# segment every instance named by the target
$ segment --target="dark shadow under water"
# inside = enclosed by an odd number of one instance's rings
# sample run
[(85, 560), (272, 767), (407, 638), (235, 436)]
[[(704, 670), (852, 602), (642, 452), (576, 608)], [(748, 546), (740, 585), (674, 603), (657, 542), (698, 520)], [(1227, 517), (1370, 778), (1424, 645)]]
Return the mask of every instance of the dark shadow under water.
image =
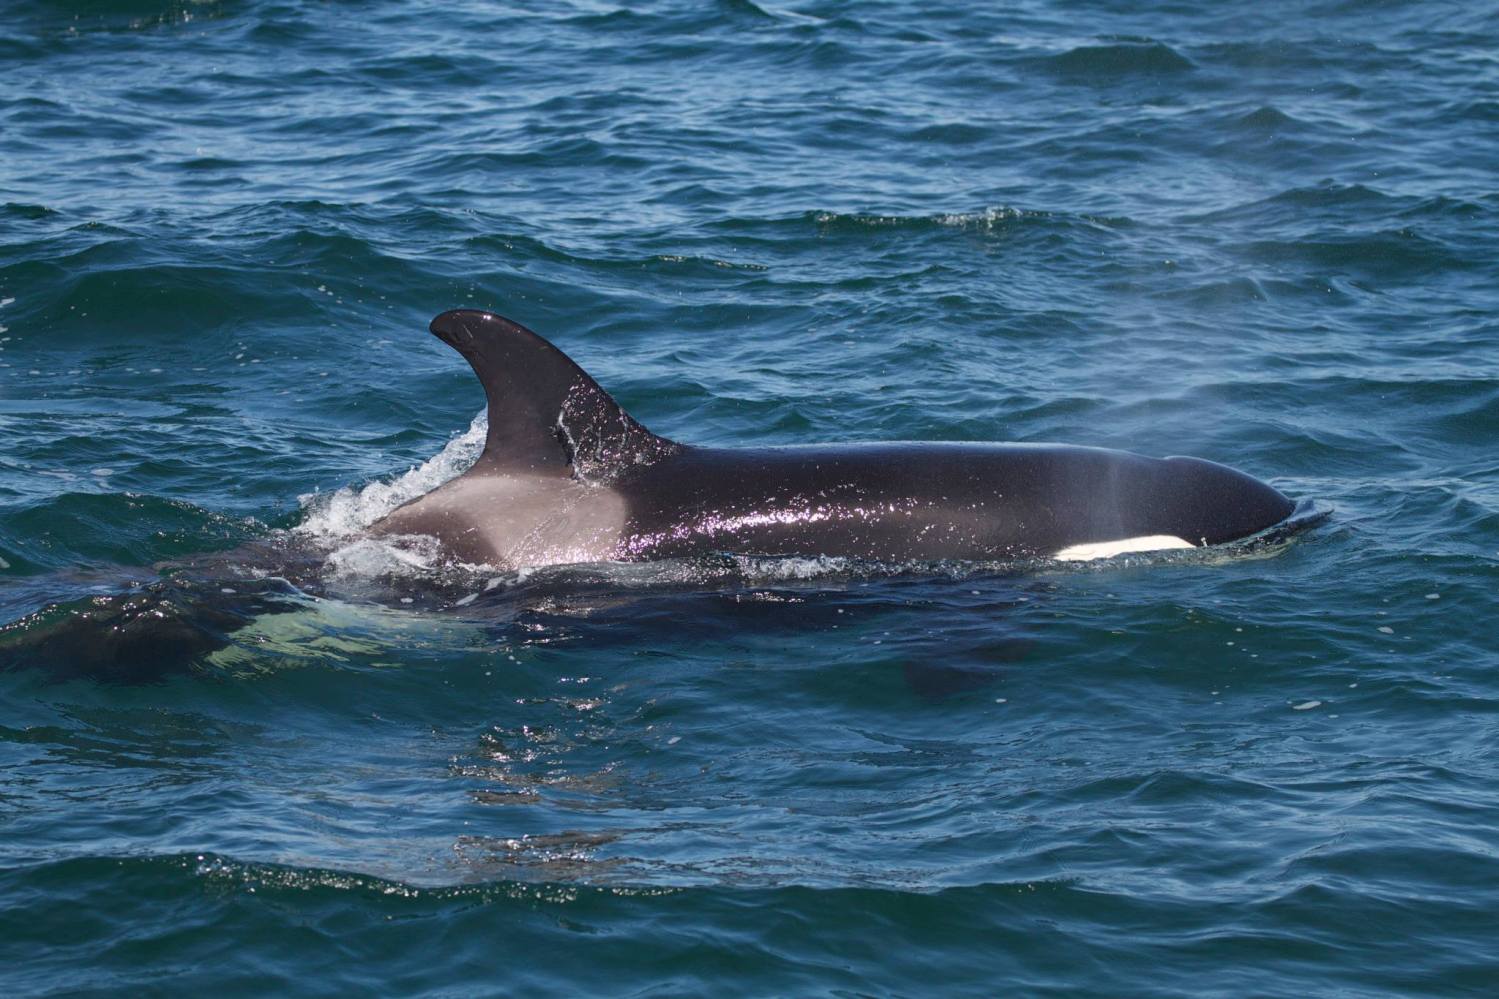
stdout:
[[(870, 611), (909, 608), (941, 597), (942, 590), (979, 595), (971, 586), (981, 581), (987, 634), (965, 644), (961, 661), (1000, 664), (1022, 660), (1034, 643), (1014, 611), (1045, 597), (1057, 571), (1083, 572), (1129, 564), (1220, 560), (1273, 551), (1329, 516), (1330, 510), (1305, 500), (1291, 517), (1254, 537), (1208, 549), (1147, 553), (1067, 566), (1048, 560), (1016, 562), (875, 563), (844, 559), (719, 555), (645, 563), (605, 563), (561, 566), (492, 575), (467, 568), (409, 576), (393, 574), (352, 579), (329, 572), (326, 551), (288, 534), (192, 561), (157, 565), (148, 580), (123, 568), (114, 584), (101, 586), (95, 574), (88, 595), (57, 601), (0, 627), (0, 669), (38, 669), (60, 680), (79, 678), (147, 684), (181, 673), (207, 669), (210, 655), (240, 643), (253, 648), (265, 639), (249, 626), (280, 614), (319, 613), (320, 607), (353, 605), (454, 619), (472, 625), (493, 642), (532, 641), (538, 633), (602, 648), (630, 645), (667, 631), (679, 640), (709, 640), (743, 630), (796, 634), (834, 625), (851, 603)], [(937, 699), (984, 687), (994, 679), (989, 667), (951, 666), (929, 659), (900, 663), (908, 685), (920, 697)]]

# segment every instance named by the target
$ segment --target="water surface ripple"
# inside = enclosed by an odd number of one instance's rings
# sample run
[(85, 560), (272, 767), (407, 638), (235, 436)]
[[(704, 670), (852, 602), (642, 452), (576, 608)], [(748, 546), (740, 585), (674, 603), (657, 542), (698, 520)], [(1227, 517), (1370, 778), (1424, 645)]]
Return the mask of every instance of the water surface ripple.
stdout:
[[(1491, 621), (1499, 575), (1499, 15), (1484, 5), (1298, 2), (1195, 8), (1172, 3), (844, 4), (822, 0), (494, 5), (292, 0), (13, 0), (0, 17), (0, 687), (0, 984), (6, 994), (883, 994), (1337, 995), (1486, 994), (1499, 978), (1499, 647)], [(483, 398), (465, 364), (423, 330), (438, 310), (491, 307), (551, 335), (645, 424), (671, 437), (713, 445), (900, 439), (1056, 441), (1217, 458), (1333, 512), (1300, 538), (1218, 558), (1136, 559), (1084, 567), (884, 566), (744, 559), (452, 580), (351, 543), (353, 527), (471, 456)], [(329, 590), (236, 575), (236, 552), (281, 552), (292, 538), (333, 549)], [(133, 638), (132, 616), (161, 612), (184, 659)], [(96, 639), (68, 642), (86, 619), (115, 630), (106, 669)], [(391, 591), (362, 583), (403, 564), (415, 574)]]

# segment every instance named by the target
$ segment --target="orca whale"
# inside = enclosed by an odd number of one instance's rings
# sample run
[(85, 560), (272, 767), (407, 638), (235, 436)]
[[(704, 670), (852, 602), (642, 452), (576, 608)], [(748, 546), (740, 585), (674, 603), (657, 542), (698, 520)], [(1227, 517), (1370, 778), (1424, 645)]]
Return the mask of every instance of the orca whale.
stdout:
[(1291, 516), (1296, 505), (1280, 491), (1244, 473), (1206, 460), (1184, 457), (1152, 458), (1111, 449), (1050, 444), (890, 443), (721, 448), (682, 444), (647, 431), (560, 349), (519, 323), (488, 312), (456, 309), (435, 317), (429, 329), (468, 360), (487, 394), (488, 430), (484, 450), (470, 470), (388, 514), (369, 528), (374, 537), (420, 535), (436, 538), (451, 557), (465, 563), (506, 568), (603, 561), (639, 561), (713, 553), (770, 556), (832, 556), (883, 561), (932, 560), (1088, 559), (1130, 552), (1215, 545), (1256, 534)]

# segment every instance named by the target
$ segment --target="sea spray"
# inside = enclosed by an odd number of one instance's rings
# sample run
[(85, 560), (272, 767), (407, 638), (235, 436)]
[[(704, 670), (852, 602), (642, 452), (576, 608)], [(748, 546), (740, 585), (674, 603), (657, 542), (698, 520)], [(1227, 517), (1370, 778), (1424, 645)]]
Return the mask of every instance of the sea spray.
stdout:
[(331, 544), (362, 531), (400, 506), (427, 493), (464, 472), (476, 461), (483, 449), (487, 433), (487, 413), (482, 412), (475, 417), (467, 430), (455, 437), (437, 454), (389, 480), (379, 480), (360, 486), (346, 486), (330, 494), (314, 493), (298, 497), (307, 515), (292, 531), (314, 540)]

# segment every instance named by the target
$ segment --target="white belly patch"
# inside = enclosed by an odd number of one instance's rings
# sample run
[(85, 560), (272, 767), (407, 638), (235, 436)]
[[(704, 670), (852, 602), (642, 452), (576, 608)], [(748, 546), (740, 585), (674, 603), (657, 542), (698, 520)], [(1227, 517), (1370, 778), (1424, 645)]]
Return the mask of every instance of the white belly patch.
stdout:
[(1058, 560), (1069, 561), (1083, 561), (1131, 553), (1177, 549), (1187, 549), (1198, 547), (1179, 537), (1167, 535), (1151, 535), (1105, 542), (1088, 543), (1070, 546), (1059, 551), (1053, 557)]

